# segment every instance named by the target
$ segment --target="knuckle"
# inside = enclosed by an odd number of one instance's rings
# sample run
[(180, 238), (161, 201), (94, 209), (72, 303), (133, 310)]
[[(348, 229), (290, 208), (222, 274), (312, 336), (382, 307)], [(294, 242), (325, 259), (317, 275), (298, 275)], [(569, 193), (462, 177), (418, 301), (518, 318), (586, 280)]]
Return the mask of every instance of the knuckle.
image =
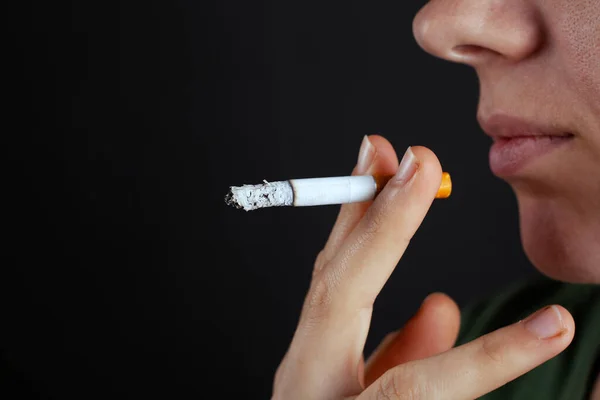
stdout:
[(311, 287), (307, 295), (305, 305), (309, 313), (314, 316), (324, 314), (329, 309), (333, 299), (336, 285), (330, 275), (326, 273), (321, 273), (316, 275), (312, 282)]
[(410, 369), (400, 366), (386, 372), (379, 381), (375, 398), (379, 400), (418, 400), (423, 398), (423, 392), (418, 380)]
[(314, 263), (315, 267), (319, 266), (323, 262), (325, 250), (323, 249), (321, 250), (320, 250), (315, 259)]
[(281, 382), (283, 373), (283, 364), (280, 364), (277, 369), (274, 376), (272, 389), (273, 393), (277, 392)]
[(383, 377), (377, 381), (378, 383), (377, 391), (375, 395), (375, 399), (378, 400), (392, 400), (393, 393), (390, 393), (389, 386), (387, 381), (388, 380)]
[(395, 204), (393, 196), (387, 196), (390, 198), (383, 199), (377, 204), (375, 204), (368, 209), (364, 216), (365, 224), (363, 232), (359, 241), (363, 244), (368, 243), (372, 238), (388, 231), (387, 234), (392, 233), (395, 240), (407, 246), (411, 240), (413, 236), (402, 230), (393, 229), (392, 226), (396, 225), (393, 221), (399, 221), (400, 215), (395, 209), (399, 205)]
[(369, 237), (378, 234), (382, 229), (384, 225), (386, 218), (386, 214), (385, 210), (387, 207), (380, 205), (378, 206), (371, 206), (367, 211), (364, 216), (365, 220), (365, 227), (364, 236)]
[(277, 387), (283, 379), (283, 377), (285, 373), (286, 367), (287, 362), (288, 364), (289, 353), (289, 349), (284, 356), (281, 362), (278, 366), (275, 372), (274, 377), (274, 386)]
[(327, 253), (325, 249), (322, 249), (318, 254), (315, 260), (314, 265), (313, 272), (312, 274), (313, 278), (320, 272), (328, 261)]
[(495, 339), (493, 335), (486, 335), (481, 338), (481, 350), (483, 355), (487, 360), (492, 362), (496, 364), (502, 364), (504, 361), (504, 349), (505, 347), (501, 341)]

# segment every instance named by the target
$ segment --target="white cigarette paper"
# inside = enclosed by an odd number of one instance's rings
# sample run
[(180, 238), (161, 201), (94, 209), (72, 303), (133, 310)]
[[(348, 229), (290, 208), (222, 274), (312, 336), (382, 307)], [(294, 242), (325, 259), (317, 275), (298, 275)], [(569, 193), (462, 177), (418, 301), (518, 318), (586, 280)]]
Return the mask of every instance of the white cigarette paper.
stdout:
[(374, 176), (366, 175), (364, 176), (350, 176), (319, 178), (296, 179), (285, 181), (270, 182), (256, 185), (245, 185), (238, 187), (232, 186), (225, 198), (227, 204), (249, 211), (261, 208), (281, 206), (313, 206), (351, 203), (372, 200), (377, 192), (377, 184)]

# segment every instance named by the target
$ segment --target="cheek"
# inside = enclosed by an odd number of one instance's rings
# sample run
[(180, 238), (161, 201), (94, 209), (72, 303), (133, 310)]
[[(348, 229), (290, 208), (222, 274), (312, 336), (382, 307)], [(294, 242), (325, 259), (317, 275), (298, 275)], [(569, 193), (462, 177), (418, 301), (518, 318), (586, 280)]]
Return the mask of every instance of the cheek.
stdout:
[(548, 3), (553, 5), (544, 8), (548, 14), (548, 29), (551, 36), (550, 40), (554, 43), (569, 87), (575, 91), (577, 95), (585, 99), (587, 104), (597, 118), (600, 106), (600, 1), (594, 0), (556, 0)]

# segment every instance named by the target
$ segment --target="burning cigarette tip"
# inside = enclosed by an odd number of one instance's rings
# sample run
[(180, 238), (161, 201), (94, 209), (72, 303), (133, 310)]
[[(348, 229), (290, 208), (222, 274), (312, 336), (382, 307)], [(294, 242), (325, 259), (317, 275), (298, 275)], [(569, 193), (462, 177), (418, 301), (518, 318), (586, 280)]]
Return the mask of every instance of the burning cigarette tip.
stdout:
[(233, 194), (232, 190), (230, 189), (227, 194), (226, 194), (224, 199), (226, 204), (230, 206), (232, 206), (236, 208), (241, 208), (242, 206), (238, 203)]
[(245, 185), (237, 187), (231, 186), (225, 197), (225, 204), (248, 211), (268, 207), (285, 206), (292, 205), (294, 196), (292, 188), (288, 180), (281, 182), (267, 182), (263, 184), (253, 185)]

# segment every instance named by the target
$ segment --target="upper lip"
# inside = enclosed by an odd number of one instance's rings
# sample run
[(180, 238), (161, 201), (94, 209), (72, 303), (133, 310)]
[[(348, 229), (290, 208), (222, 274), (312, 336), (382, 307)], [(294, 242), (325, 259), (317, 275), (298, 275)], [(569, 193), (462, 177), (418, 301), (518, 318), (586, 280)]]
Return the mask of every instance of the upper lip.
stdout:
[(488, 116), (484, 116), (478, 113), (477, 118), (484, 132), (495, 140), (502, 139), (509, 139), (521, 137), (548, 136), (568, 137), (573, 135), (568, 131), (555, 126), (546, 126), (527, 121), (524, 119), (504, 114), (492, 114)]

